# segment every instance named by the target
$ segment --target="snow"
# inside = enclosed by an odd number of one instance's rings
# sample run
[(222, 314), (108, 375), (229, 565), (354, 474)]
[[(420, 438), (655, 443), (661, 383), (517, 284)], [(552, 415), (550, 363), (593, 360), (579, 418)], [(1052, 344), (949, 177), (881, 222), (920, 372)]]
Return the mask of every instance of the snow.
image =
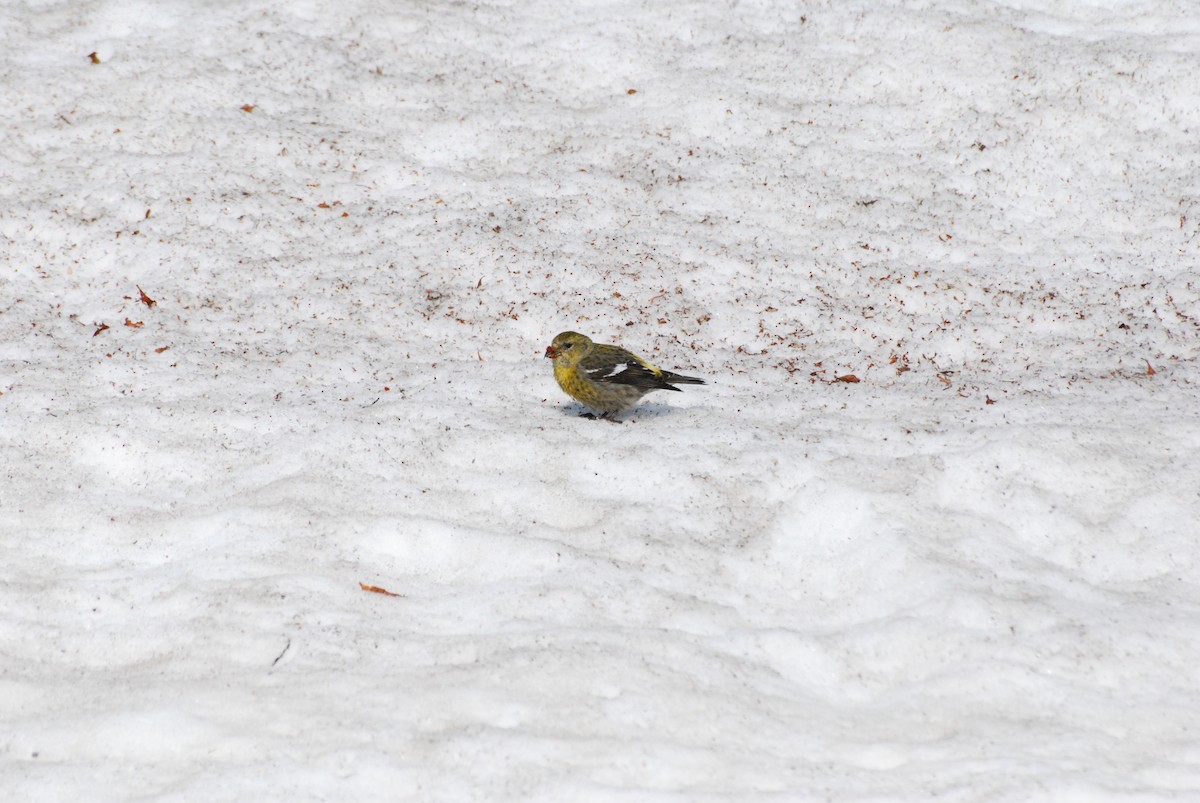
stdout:
[[(315, 3), (14, 0), (0, 9), (6, 142), (0, 162), (0, 786), (7, 800), (918, 800), (1158, 801), (1200, 798), (1200, 83), (1200, 22), (1191, 3), (1166, 0), (849, 2)], [(711, 384), (651, 396), (620, 425), (586, 420), (555, 385), (543, 348), (565, 328), (615, 343)]]

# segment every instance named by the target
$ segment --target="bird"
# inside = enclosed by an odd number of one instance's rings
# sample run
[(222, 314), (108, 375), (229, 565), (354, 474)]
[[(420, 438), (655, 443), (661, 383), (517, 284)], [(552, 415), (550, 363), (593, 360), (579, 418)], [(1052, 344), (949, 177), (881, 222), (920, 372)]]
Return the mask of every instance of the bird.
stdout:
[[(636, 406), (643, 396), (654, 390), (680, 391), (676, 384), (706, 385), (705, 380), (664, 370), (621, 347), (596, 343), (585, 335), (570, 330), (557, 335), (545, 352), (545, 357), (553, 360), (554, 376), (561, 389), (570, 396), (598, 413), (598, 418), (613, 421), (622, 412)], [(583, 417), (596, 418), (594, 414), (582, 413)]]

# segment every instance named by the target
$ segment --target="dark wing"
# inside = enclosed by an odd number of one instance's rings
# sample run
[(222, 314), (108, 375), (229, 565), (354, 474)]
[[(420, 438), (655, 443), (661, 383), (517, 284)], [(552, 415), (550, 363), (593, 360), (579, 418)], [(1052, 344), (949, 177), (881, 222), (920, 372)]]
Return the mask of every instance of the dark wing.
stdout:
[(669, 383), (668, 377), (673, 377), (675, 381), (690, 381), (694, 383), (700, 381), (663, 372), (656, 373), (645, 365), (633, 354), (623, 350), (613, 349), (609, 353), (589, 354), (580, 361), (579, 367), (593, 382), (629, 386), (645, 391), (660, 389), (676, 391), (680, 390)]

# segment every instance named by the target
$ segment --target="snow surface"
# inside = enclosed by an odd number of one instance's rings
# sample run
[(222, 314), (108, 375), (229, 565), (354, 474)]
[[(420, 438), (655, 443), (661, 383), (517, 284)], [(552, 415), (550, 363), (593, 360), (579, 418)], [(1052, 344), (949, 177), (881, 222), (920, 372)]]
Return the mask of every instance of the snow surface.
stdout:
[[(7, 800), (970, 800), (1200, 800), (1200, 13), (1192, 0), (845, 0), (841, 2), (382, 2), (7, 0), (0, 8), (4, 145), (0, 153), (0, 796)], [(541, 351), (561, 329), (580, 330), (712, 383), (650, 398), (620, 426), (584, 420), (556, 387)]]

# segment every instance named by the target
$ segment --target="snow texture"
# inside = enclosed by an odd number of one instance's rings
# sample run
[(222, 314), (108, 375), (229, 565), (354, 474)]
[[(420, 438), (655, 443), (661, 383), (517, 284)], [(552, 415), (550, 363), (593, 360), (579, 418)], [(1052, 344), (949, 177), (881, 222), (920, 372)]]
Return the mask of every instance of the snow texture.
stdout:
[[(1200, 17), (1192, 0), (898, 0), (509, 2), (10, 0), (0, 7), (3, 147), (0, 160), (0, 793), (7, 800), (865, 801), (942, 800), (1158, 801), (1200, 798)], [(555, 385), (543, 349), (569, 328), (711, 383), (650, 397), (621, 424), (585, 420)]]

